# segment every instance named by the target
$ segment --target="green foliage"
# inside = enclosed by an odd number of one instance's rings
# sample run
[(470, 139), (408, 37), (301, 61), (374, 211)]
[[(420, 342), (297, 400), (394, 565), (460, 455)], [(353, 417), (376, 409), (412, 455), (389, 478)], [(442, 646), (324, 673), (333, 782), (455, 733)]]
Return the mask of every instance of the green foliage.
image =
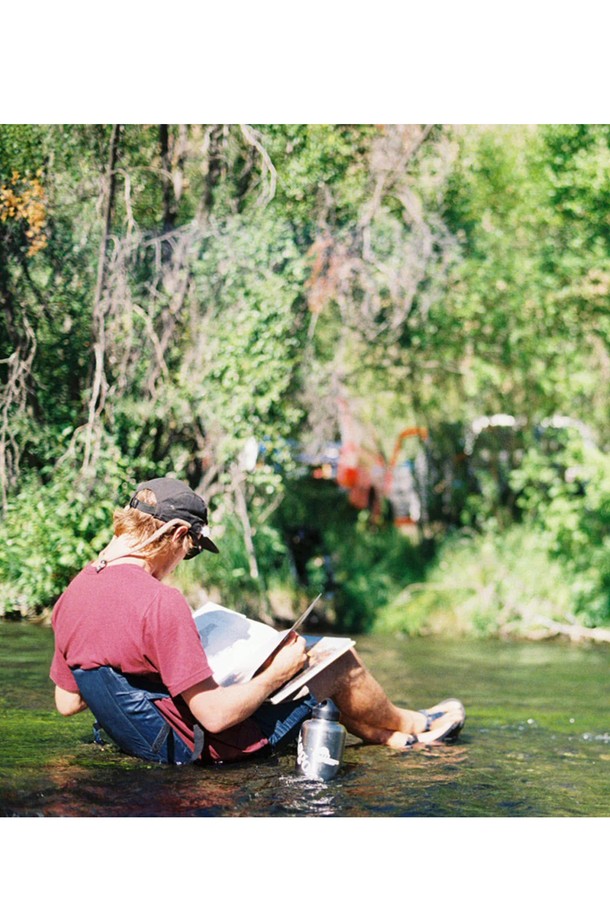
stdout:
[(349, 224), (357, 219), (359, 206), (363, 203), (367, 177), (367, 158), (372, 140), (381, 130), (371, 125), (321, 125), (263, 125), (258, 126), (278, 173), (278, 185), (273, 207), (297, 226), (299, 239), (312, 242), (316, 227), (314, 218), (318, 209), (326, 209), (329, 219), (342, 224)]
[(234, 217), (226, 222), (222, 234), (206, 243), (195, 268), (198, 300), (202, 303), (203, 316), (195, 332), (193, 356), (183, 364), (181, 383), (196, 403), (195, 410), (205, 428), (222, 437), (220, 453), (223, 458), (233, 457), (251, 435), (273, 449), (294, 430), (299, 414), (291, 394), (299, 345), (298, 298), (303, 279), (303, 266), (288, 225), (260, 212), (255, 218)]
[[(298, 588), (326, 589), (332, 568), (336, 628), (366, 631), (376, 623), (416, 633), (446, 605), (457, 609), (458, 624), (485, 632), (504, 631), (523, 618), (493, 575), (504, 576), (525, 608), (537, 605), (593, 623), (608, 620), (610, 584), (607, 437), (596, 452), (580, 453), (576, 444), (551, 460), (534, 441), (519, 470), (522, 442), (503, 464), (476, 456), (461, 464), (464, 429), (481, 414), (509, 413), (530, 430), (557, 411), (584, 420), (607, 436), (610, 272), (610, 129), (605, 125), (423, 127), (418, 125), (132, 125), (121, 126), (103, 288), (94, 317), (112, 125), (0, 125), (0, 185), (6, 186), (0, 276), (0, 394), (8, 404), (0, 420), (0, 482), (9, 499), (4, 521), (8, 546), (0, 556), (3, 595), (9, 609), (46, 607), (109, 533), (111, 507), (137, 479), (173, 472), (211, 491), (215, 522), (222, 532), (222, 554), (184, 565), (184, 585), (196, 590), (203, 580), (234, 607), (262, 606), (265, 590), (297, 588), (290, 545), (297, 530), (317, 531)], [(338, 394), (356, 406), (367, 440), (388, 454), (399, 431), (411, 423), (429, 428), (435, 527), (426, 534), (442, 542), (448, 524), (469, 524), (484, 532), (478, 540), (451, 540), (427, 575), (428, 554), (400, 532), (357, 516), (336, 486), (296, 486), (293, 442), (336, 440)], [(103, 379), (93, 413), (103, 448), (91, 478), (79, 483), (83, 429), (89, 421), (97, 350), (103, 345)], [(449, 599), (442, 586), (463, 562), (472, 582)], [(240, 463), (244, 444), (253, 437), (261, 449), (256, 467), (245, 475)], [(249, 522), (237, 518), (235, 493), (243, 485)], [(535, 579), (553, 580), (557, 603)], [(11, 214), (14, 193), (22, 200), (19, 220)], [(31, 224), (44, 242), (32, 252)], [(36, 175), (42, 190), (25, 199)], [(255, 556), (244, 538), (249, 525)]]
[(41, 125), (15, 124), (0, 124), (0, 183), (10, 178), (11, 174), (16, 171), (24, 175), (32, 176), (45, 165), (44, 142), (48, 129)]
[(235, 519), (231, 518), (224, 524), (214, 527), (214, 538), (222, 546), (218, 555), (205, 552), (192, 560), (181, 564), (175, 574), (175, 580), (190, 601), (193, 607), (202, 602), (202, 596), (210, 594), (224, 605), (243, 613), (257, 606), (258, 588), (249, 575), (248, 558), (241, 529)]
[(572, 609), (586, 625), (598, 625), (610, 620), (610, 456), (600, 451), (577, 434), (568, 430), (565, 443), (550, 454), (543, 454), (538, 450), (529, 450), (520, 468), (512, 474), (512, 485), (519, 494), (518, 501), (526, 519), (540, 532), (541, 541), (552, 557), (561, 564), (572, 594)]
[(121, 455), (111, 445), (100, 457), (98, 468), (99, 475), (93, 488), (90, 481), (82, 479), (74, 462), (66, 460), (50, 474), (46, 467), (46, 482), (33, 472), (26, 478), (19, 492), (11, 501), (3, 519), (3, 548), (0, 552), (0, 602), (4, 615), (28, 616), (37, 611), (50, 608), (75, 574), (101, 550), (112, 536), (112, 516), (115, 508), (126, 503), (133, 484)]
[(244, 542), (243, 531), (235, 518), (229, 516), (225, 522), (214, 526), (214, 538), (221, 548), (219, 554), (204, 553), (192, 560), (181, 564), (175, 572), (174, 579), (194, 608), (207, 599), (212, 599), (235, 610), (255, 616), (268, 611), (268, 598), (276, 589), (294, 591), (286, 544), (276, 529), (266, 524), (257, 526), (254, 536), (257, 558), (264, 577), (252, 578), (248, 555)]
[[(448, 294), (435, 318), (440, 325), (436, 340), (453, 364), (461, 364), (462, 372), (443, 381), (462, 390), (459, 412), (486, 414), (505, 412), (536, 421), (559, 411), (598, 424), (603, 414), (596, 380), (603, 348), (592, 344), (593, 337), (608, 339), (606, 249), (601, 243), (606, 215), (604, 189), (608, 187), (607, 138), (603, 131), (583, 131), (561, 126), (552, 128), (516, 127), (462, 129), (458, 134), (460, 153), (450, 178), (443, 214), (462, 247), (463, 258), (452, 273)], [(573, 206), (578, 201), (579, 223), (559, 192), (559, 186), (568, 189)]]
[(337, 586), (335, 602), (338, 629), (349, 632), (366, 632), (371, 630), (381, 609), (393, 599), (401, 589), (421, 576), (424, 563), (421, 550), (409, 540), (405, 534), (391, 526), (384, 528), (372, 528), (367, 525), (367, 513), (363, 513), (359, 524), (350, 530), (344, 531), (331, 530), (326, 537), (331, 553)]
[(574, 610), (573, 597), (562, 564), (549, 556), (543, 539), (537, 530), (528, 526), (515, 525), (507, 531), (489, 530), (482, 535), (469, 536), (459, 533), (447, 538), (427, 572), (425, 579), (407, 587), (382, 609), (375, 626), (375, 631), (393, 631), (413, 635), (445, 631), (482, 636), (522, 636), (543, 629), (542, 620), (563, 619)]
[(548, 239), (553, 214), (548, 205), (548, 191), (539, 176), (538, 157), (540, 138), (533, 128), (483, 128), (460, 133), (461, 154), (450, 179), (446, 203), (446, 219), (463, 246), (464, 257), (454, 271), (449, 303), (445, 302), (439, 318), (442, 340), (449, 329), (457, 359), (464, 364), (463, 387), (465, 406), (481, 415), (497, 413), (530, 414), (541, 409), (554, 412), (553, 400), (563, 389), (568, 353), (557, 353), (552, 334), (541, 336), (532, 334), (533, 326), (539, 330), (555, 320), (546, 300), (554, 277), (546, 272), (541, 255), (540, 239)]
[(413, 542), (402, 532), (390, 525), (370, 526), (367, 512), (358, 513), (348, 505), (344, 495), (333, 482), (291, 479), (288, 484), (285, 499), (272, 520), (282, 533), (284, 543), (305, 543), (301, 561), (307, 563), (307, 587), (310, 594), (322, 591), (333, 597), (333, 626), (339, 632), (365, 632), (370, 630), (380, 608), (408, 583), (421, 577), (425, 562), (425, 549)]

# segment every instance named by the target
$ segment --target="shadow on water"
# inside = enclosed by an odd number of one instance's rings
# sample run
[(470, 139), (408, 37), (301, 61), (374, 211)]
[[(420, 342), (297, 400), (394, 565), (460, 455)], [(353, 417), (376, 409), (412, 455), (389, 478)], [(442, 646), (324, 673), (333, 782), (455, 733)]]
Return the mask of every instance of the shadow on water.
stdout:
[(607, 648), (558, 645), (369, 637), (358, 639), (358, 651), (397, 703), (419, 708), (451, 694), (461, 696), (469, 717), (458, 744), (416, 748), (403, 752), (363, 745), (349, 737), (340, 777), (327, 784), (307, 780), (295, 774), (295, 749), (259, 762), (203, 769), (199, 767), (173, 768), (153, 765), (124, 756), (110, 742), (102, 747), (92, 744), (89, 712), (64, 720), (54, 712), (49, 670), (53, 636), (48, 629), (26, 624), (0, 623), (0, 815), (7, 817), (170, 817), (491, 817), (610, 816), (607, 773), (610, 760), (609, 655)]

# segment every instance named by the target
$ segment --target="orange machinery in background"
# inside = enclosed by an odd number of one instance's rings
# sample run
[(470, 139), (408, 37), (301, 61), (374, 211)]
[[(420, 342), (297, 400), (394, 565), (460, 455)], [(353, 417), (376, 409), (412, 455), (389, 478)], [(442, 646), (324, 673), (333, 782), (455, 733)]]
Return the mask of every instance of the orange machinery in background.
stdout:
[(397, 436), (389, 461), (380, 450), (361, 441), (361, 435), (348, 433), (355, 429), (351, 419), (341, 447), (337, 468), (337, 483), (347, 490), (350, 503), (358, 509), (368, 509), (373, 519), (378, 520), (382, 517), (384, 500), (388, 501), (391, 507), (394, 524), (399, 526), (417, 523), (421, 516), (421, 503), (416, 489), (414, 476), (408, 462), (399, 462), (400, 454), (404, 441), (409, 438), (418, 437), (422, 442), (428, 439), (428, 429), (416, 426), (406, 428)]

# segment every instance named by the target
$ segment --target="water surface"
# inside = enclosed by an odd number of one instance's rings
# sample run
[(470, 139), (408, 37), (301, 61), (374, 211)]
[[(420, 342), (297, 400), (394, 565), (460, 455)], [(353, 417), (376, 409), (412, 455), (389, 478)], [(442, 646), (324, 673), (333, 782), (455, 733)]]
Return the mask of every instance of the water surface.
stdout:
[(607, 647), (540, 643), (512, 643), (360, 636), (356, 648), (396, 703), (417, 709), (454, 694), (464, 700), (468, 720), (458, 744), (398, 751), (364, 745), (349, 737), (341, 776), (327, 784), (307, 781), (295, 775), (295, 750), (261, 762), (208, 768), (169, 768), (134, 760), (120, 753), (112, 744), (93, 745), (89, 712), (64, 720), (53, 709), (53, 687), (47, 675), (53, 647), (50, 629), (28, 623), (0, 623), (0, 816), (260, 817), (610, 817), (610, 652)]

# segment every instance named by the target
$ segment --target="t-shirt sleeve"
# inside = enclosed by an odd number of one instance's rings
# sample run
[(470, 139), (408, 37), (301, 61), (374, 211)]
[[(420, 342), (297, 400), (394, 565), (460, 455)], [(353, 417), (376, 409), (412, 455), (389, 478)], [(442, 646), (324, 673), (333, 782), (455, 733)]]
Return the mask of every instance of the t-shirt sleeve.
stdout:
[(50, 678), (56, 685), (67, 691), (78, 693), (79, 691), (76, 681), (65, 659), (56, 647), (54, 653), (50, 670)]
[[(78, 686), (70, 668), (64, 656), (57, 646), (57, 639), (56, 639), (50, 671), (50, 679), (58, 686), (66, 691), (78, 693), (79, 691)], [(61, 604), (61, 597), (54, 608), (52, 616), (52, 625), (55, 634), (55, 629), (58, 611)]]
[(172, 696), (177, 696), (188, 688), (213, 676), (203, 647), (190, 608), (182, 595), (176, 589), (166, 588), (147, 610), (144, 632), (145, 643), (144, 652), (147, 658), (159, 672), (161, 679)]

